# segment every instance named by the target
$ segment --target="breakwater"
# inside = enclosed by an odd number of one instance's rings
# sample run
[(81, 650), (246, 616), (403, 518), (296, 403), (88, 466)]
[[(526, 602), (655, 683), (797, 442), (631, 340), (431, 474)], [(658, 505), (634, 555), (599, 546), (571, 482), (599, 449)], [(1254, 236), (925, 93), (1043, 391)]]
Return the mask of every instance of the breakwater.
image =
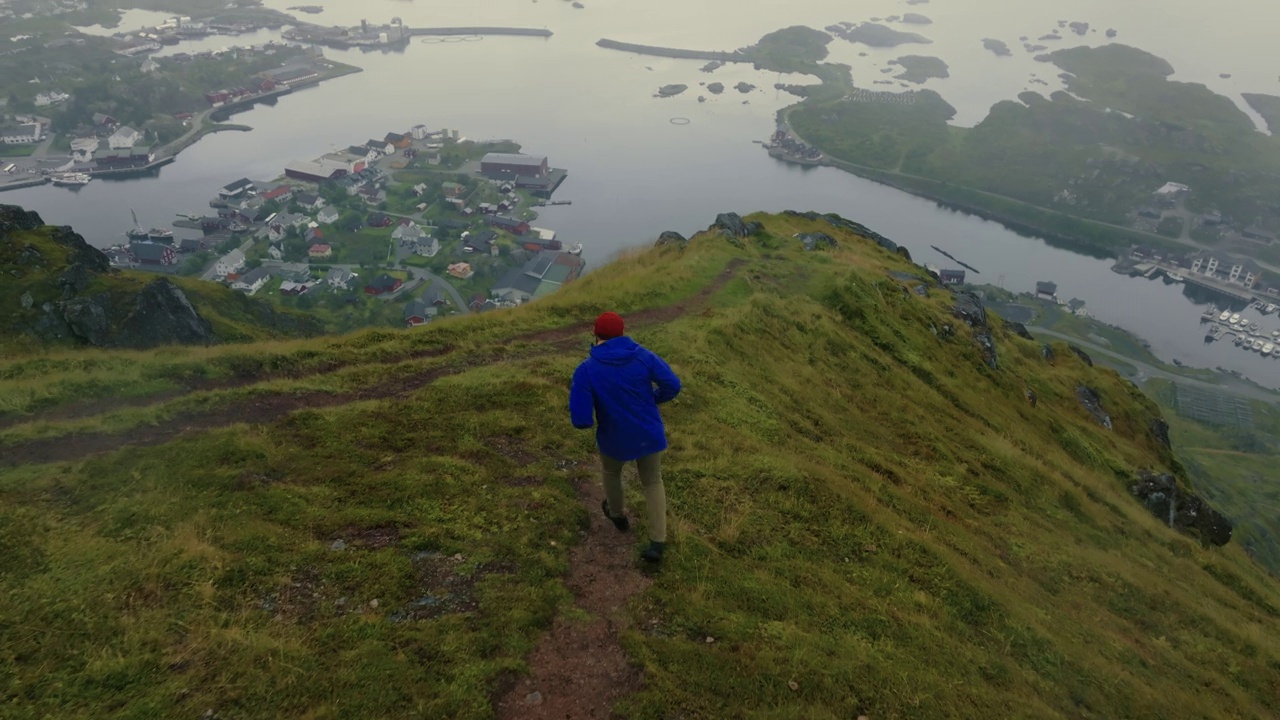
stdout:
[(411, 36), (448, 36), (471, 35), (501, 35), (547, 37), (551, 37), (554, 33), (548, 29), (526, 28), (491, 27), (453, 27), (451, 28), (407, 28), (406, 32)]
[(642, 45), (605, 39), (601, 39), (595, 44), (603, 48), (646, 55), (665, 57), (671, 58), (728, 62), (752, 62), (751, 58), (740, 52), (703, 51)]

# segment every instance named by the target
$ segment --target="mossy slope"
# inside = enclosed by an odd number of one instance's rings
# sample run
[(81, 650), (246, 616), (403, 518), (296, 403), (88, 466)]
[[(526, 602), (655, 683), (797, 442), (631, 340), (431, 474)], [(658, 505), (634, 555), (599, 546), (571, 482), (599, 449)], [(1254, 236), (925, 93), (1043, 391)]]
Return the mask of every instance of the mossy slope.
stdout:
[[(717, 231), (620, 260), (538, 303), (513, 311), (444, 321), (424, 329), (296, 343), (128, 354), (139, 368), (264, 357), (263, 366), (341, 356), (343, 368), (307, 379), (273, 381), (275, 390), (373, 386), (415, 369), (440, 373), (427, 387), (397, 397), (301, 412), (267, 425), (240, 425), (81, 462), (6, 470), (0, 478), (0, 608), (0, 702), (13, 717), (196, 716), (210, 708), (227, 717), (491, 717), (493, 691), (568, 601), (560, 577), (587, 510), (578, 503), (571, 482), (592, 477), (593, 439), (570, 428), (564, 409), (568, 378), (585, 350), (564, 351), (574, 332), (535, 334), (582, 324), (606, 308), (636, 319), (630, 333), (669, 359), (687, 387), (666, 412), (672, 445), (666, 464), (673, 544), (667, 563), (630, 610), (624, 648), (645, 671), (645, 687), (617, 708), (625, 717), (916, 718), (971, 717), (1275, 717), (1280, 711), (1280, 589), (1236, 547), (1210, 548), (1166, 528), (1128, 495), (1138, 470), (1183, 471), (1148, 429), (1158, 410), (1134, 386), (1058, 347), (1054, 361), (992, 319), (1000, 369), (990, 370), (970, 330), (952, 315), (953, 297), (903, 258), (820, 220), (762, 215), (763, 231), (732, 243)], [(1114, 429), (1102, 428), (1075, 400), (1081, 383), (1097, 389)], [(45, 366), (15, 362), (31, 385), (66, 371), (64, 357)], [(841, 249), (805, 254), (794, 234), (834, 235)], [(718, 277), (724, 284), (707, 298), (694, 297)]]

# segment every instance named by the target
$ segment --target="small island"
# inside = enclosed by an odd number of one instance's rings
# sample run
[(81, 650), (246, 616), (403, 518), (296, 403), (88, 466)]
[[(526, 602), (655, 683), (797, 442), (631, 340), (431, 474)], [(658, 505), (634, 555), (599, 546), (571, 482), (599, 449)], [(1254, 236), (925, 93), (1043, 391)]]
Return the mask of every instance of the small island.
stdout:
[(724, 84), (720, 82), (712, 82), (707, 85), (706, 89), (713, 94), (716, 95), (722, 94), (724, 92), (725, 88)]
[(900, 20), (906, 24), (927, 25), (934, 23), (929, 17), (916, 13), (905, 13)]
[(984, 48), (998, 56), (1004, 57), (1011, 56), (1012, 52), (1008, 44), (1003, 41), (996, 39), (987, 38), (982, 41)]
[(859, 43), (878, 48), (889, 48), (904, 44), (931, 44), (932, 40), (915, 33), (900, 31), (878, 23), (869, 23), (855, 24), (846, 22), (826, 27), (829, 32), (851, 43)]
[(944, 61), (937, 57), (913, 55), (908, 55), (889, 62), (892, 65), (900, 67), (905, 71), (893, 77), (912, 83), (921, 84), (931, 79), (944, 79), (949, 77), (949, 67)]
[(688, 85), (684, 84), (669, 84), (660, 87), (656, 95), (663, 98), (672, 97), (682, 94), (688, 89)]

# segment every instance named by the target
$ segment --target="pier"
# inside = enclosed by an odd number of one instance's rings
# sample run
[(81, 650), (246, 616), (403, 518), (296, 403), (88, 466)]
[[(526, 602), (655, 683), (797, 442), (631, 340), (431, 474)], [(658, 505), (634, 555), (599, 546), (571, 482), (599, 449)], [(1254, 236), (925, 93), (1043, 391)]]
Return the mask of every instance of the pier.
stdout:
[(9, 182), (0, 182), (0, 192), (38, 186), (51, 182), (50, 178), (43, 176), (37, 176)]
[(406, 33), (410, 36), (454, 36), (477, 35), (481, 36), (492, 35), (549, 37), (553, 36), (553, 32), (547, 29), (496, 27), (453, 27), (451, 28), (406, 28)]
[(752, 62), (751, 58), (742, 53), (736, 52), (704, 51), (652, 46), (621, 42), (608, 39), (601, 39), (596, 43), (598, 47), (646, 55), (683, 59), (704, 60), (726, 62)]

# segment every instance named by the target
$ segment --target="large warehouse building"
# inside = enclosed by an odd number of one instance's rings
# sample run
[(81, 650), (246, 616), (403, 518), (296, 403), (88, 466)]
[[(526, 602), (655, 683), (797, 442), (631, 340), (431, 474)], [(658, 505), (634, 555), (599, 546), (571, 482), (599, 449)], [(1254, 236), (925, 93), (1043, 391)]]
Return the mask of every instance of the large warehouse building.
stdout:
[(524, 176), (541, 177), (547, 175), (550, 170), (547, 156), (534, 156), (504, 153), (489, 153), (482, 158), (481, 165), (481, 171), (484, 175), (492, 177), (515, 176)]

